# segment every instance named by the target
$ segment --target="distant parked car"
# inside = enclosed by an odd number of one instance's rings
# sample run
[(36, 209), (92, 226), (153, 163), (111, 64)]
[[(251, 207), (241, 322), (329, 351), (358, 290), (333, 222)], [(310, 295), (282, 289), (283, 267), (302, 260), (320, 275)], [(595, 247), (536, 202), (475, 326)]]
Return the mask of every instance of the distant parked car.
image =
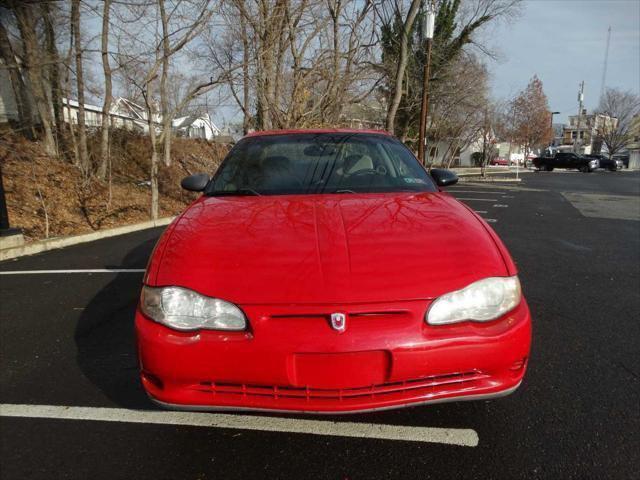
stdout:
[(585, 156), (570, 152), (558, 152), (553, 156), (537, 157), (532, 160), (535, 167), (542, 171), (553, 171), (554, 168), (575, 169), (585, 173), (591, 172), (599, 167), (599, 160), (594, 158), (589, 158)]
[(612, 157), (616, 160), (620, 160), (623, 164), (625, 168), (629, 168), (629, 164), (630, 156), (627, 152), (622, 154), (617, 154)]
[(499, 157), (498, 157), (496, 158), (495, 158), (490, 161), (490, 165), (501, 166), (509, 166), (509, 162), (508, 159)]
[(624, 161), (620, 158), (609, 158), (603, 155), (599, 154), (588, 154), (590, 155), (585, 155), (585, 157), (598, 160), (599, 164), (599, 168), (606, 169), (610, 171), (615, 171), (620, 170), (624, 168)]

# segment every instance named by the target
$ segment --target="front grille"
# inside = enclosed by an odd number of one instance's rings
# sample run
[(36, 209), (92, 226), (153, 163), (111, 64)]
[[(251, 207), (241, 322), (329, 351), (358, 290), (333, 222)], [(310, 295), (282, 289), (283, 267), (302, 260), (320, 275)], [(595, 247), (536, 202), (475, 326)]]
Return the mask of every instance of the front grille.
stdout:
[[(411, 315), (411, 311), (404, 309), (400, 309), (396, 310), (381, 310), (349, 311), (345, 313), (351, 318), (384, 318), (388, 319), (399, 318), (409, 318)], [(268, 318), (275, 319), (300, 319), (323, 318), (328, 319), (331, 317), (331, 313), (320, 313), (298, 312), (296, 313), (278, 313), (270, 314)]]
[(272, 399), (289, 398), (312, 400), (340, 401), (365, 397), (375, 398), (393, 394), (400, 395), (404, 393), (409, 395), (426, 394), (433, 392), (440, 391), (450, 385), (466, 384), (487, 378), (489, 376), (479, 371), (466, 372), (420, 378), (396, 382), (373, 385), (367, 387), (336, 389), (323, 389), (303, 387), (254, 385), (204, 381), (192, 386), (190, 389), (228, 398), (232, 397), (236, 398), (267, 397)]

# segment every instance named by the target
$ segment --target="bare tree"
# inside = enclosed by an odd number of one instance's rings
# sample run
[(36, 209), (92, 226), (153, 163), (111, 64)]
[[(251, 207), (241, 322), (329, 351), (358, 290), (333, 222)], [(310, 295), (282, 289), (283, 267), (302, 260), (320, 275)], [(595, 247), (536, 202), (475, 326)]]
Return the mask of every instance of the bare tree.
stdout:
[(23, 78), (21, 68), (16, 60), (17, 56), (14, 50), (5, 26), (0, 17), (0, 55), (8, 69), (9, 75), (18, 113), (18, 120), (17, 125), (26, 137), (31, 139), (35, 138), (35, 133), (33, 121), (33, 114), (31, 108), (31, 103), (28, 95), (28, 91)]
[[(431, 94), (431, 112), (428, 123), (428, 133), (427, 140), (429, 144), (446, 146), (446, 150), (442, 156), (443, 163), (449, 167), (460, 152), (475, 143), (482, 135), (483, 128), (486, 123), (485, 118), (485, 111), (489, 102), (488, 73), (486, 67), (480, 63), (474, 55), (462, 55), (440, 70), (438, 82), (434, 82)], [(473, 77), (473, 81), (468, 80)]]
[(633, 141), (632, 126), (634, 116), (640, 115), (640, 96), (630, 91), (624, 91), (614, 88), (607, 88), (602, 96), (596, 112), (612, 118), (604, 119), (597, 124), (596, 131), (597, 136), (604, 143), (607, 148), (609, 158), (623, 150)]
[[(129, 83), (134, 84), (144, 100), (146, 112), (147, 125), (152, 154), (150, 172), (151, 194), (151, 219), (157, 219), (159, 211), (158, 172), (158, 143), (164, 144), (165, 164), (170, 164), (171, 126), (174, 115), (195, 98), (214, 87), (218, 82), (212, 78), (196, 85), (187, 92), (181, 102), (173, 108), (169, 108), (169, 93), (167, 87), (167, 80), (172, 59), (197, 37), (213, 13), (210, 0), (179, 1), (173, 4), (171, 10), (167, 11), (164, 0), (157, 0), (155, 4), (134, 5), (120, 14), (120, 22), (124, 25), (135, 24), (139, 27), (135, 36), (121, 32), (119, 40), (118, 63), (121, 73)], [(153, 95), (160, 89), (161, 107), (159, 112)], [(145, 40), (141, 45), (139, 37), (145, 34), (139, 30), (141, 26), (148, 28)], [(152, 18), (160, 18), (161, 26), (159, 31)], [(156, 130), (161, 124), (162, 130), (159, 137)], [(158, 85), (158, 75), (161, 77)]]
[(243, 128), (265, 129), (339, 124), (345, 109), (361, 102), (373, 93), (380, 79), (374, 67), (375, 44), (372, 0), (326, 0), (322, 3), (308, 0), (235, 0), (226, 3), (222, 12), (226, 25), (224, 36), (218, 32), (202, 47), (202, 58), (206, 58), (221, 72), (227, 72), (226, 83), (230, 96), (237, 104), (244, 117)]
[[(55, 132), (58, 146), (65, 150), (64, 145), (64, 125), (63, 98), (61, 86), (60, 73), (61, 60), (58, 53), (57, 44), (57, 30), (51, 5), (47, 2), (43, 2), (40, 6), (44, 26), (45, 38), (45, 50), (47, 58), (48, 81), (50, 86), (50, 91), (51, 103), (53, 108), (55, 124)], [(54, 10), (57, 7), (53, 6)]]
[(12, 1), (11, 6), (16, 19), (22, 42), (23, 60), (23, 65), (27, 75), (28, 81), (43, 132), (43, 142), (46, 154), (53, 156), (57, 156), (57, 147), (53, 133), (54, 121), (47, 93), (48, 84), (45, 77), (43, 51), (39, 43), (36, 26), (37, 20), (36, 5)]
[[(407, 65), (410, 35), (415, 20), (422, 2), (419, 0), (413, 0), (406, 17), (402, 23), (402, 27), (400, 35), (400, 44), (398, 57), (393, 86), (393, 94), (389, 106), (386, 121), (386, 128), (390, 133), (394, 133), (396, 116), (402, 97), (402, 89)], [(394, 12), (394, 16), (400, 12)]]
[(71, 29), (74, 47), (75, 67), (75, 72), (78, 102), (78, 121), (77, 125), (78, 133), (78, 165), (86, 178), (88, 178), (91, 172), (91, 168), (87, 144), (85, 110), (85, 91), (83, 61), (82, 57), (83, 53), (82, 37), (80, 27), (80, 0), (72, 0), (71, 13)]
[[(165, 0), (157, 0), (158, 8), (162, 29), (161, 41), (157, 48), (161, 62), (155, 69), (161, 68), (160, 94), (163, 128), (162, 136), (164, 160), (165, 165), (171, 165), (171, 129), (174, 113), (170, 111), (169, 106), (167, 86), (171, 57), (180, 51), (190, 42), (199, 35), (214, 11), (210, 5), (210, 0), (206, 0), (196, 3), (193, 16), (181, 14), (180, 23), (174, 32), (170, 28), (171, 15), (181, 8), (187, 8), (183, 5), (190, 2), (178, 2), (174, 5), (171, 13), (166, 12)], [(204, 92), (209, 87), (215, 83), (212, 81), (198, 86), (187, 95), (190, 100)], [(174, 35), (184, 29), (184, 32), (173, 45), (171, 39)]]
[(103, 106), (102, 111), (102, 122), (100, 160), (97, 172), (98, 178), (103, 179), (106, 177), (107, 170), (110, 163), (109, 139), (111, 118), (112, 88), (112, 72), (109, 59), (109, 28), (110, 18), (111, 0), (104, 0), (102, 19), (101, 44), (101, 54), (105, 85)]

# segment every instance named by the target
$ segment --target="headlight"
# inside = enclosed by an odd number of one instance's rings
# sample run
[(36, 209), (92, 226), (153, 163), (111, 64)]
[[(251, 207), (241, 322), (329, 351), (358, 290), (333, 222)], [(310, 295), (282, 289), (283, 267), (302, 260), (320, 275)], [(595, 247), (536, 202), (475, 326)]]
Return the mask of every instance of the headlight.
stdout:
[(511, 277), (492, 277), (475, 282), (460, 290), (448, 293), (436, 299), (430, 307), (426, 315), (427, 323), (433, 325), (441, 325), (471, 320), (481, 322), (493, 320), (503, 315), (517, 306), (521, 299), (521, 287), (517, 276)]
[(246, 320), (242, 311), (234, 304), (218, 299), (202, 295), (194, 291), (180, 287), (162, 287), (158, 288), (143, 286), (140, 305), (142, 312), (155, 321), (174, 329), (186, 331), (202, 329), (239, 331), (246, 329)]

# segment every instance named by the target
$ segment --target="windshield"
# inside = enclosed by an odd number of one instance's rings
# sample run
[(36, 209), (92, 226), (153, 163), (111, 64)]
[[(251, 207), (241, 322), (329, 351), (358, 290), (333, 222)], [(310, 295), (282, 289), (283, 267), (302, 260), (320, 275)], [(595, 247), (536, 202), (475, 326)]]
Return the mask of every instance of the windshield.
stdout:
[(341, 133), (306, 133), (300, 134), (269, 135), (244, 138), (231, 150), (207, 189), (207, 195), (269, 195), (292, 194), (383, 192), (410, 191), (415, 192), (436, 191), (436, 187), (426, 172), (407, 148), (397, 140), (385, 135)]

